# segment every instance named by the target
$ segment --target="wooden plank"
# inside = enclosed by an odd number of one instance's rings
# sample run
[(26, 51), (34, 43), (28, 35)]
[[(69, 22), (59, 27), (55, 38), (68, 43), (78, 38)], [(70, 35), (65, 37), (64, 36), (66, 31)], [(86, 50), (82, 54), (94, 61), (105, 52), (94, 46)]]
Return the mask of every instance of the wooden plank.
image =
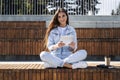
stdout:
[(103, 70), (101, 70), (100, 73), (100, 79), (102, 80), (106, 80), (104, 78), (105, 74)]
[[(59, 78), (60, 75), (57, 74), (59, 74), (58, 69), (53, 69), (53, 80), (60, 80), (60, 76)], [(52, 73), (51, 72), (51, 74), (52, 74)]]
[[(39, 55), (40, 52), (43, 51), (43, 43), (42, 41), (44, 37), (46, 28), (46, 24), (45, 21), (5, 21), (0, 21), (0, 47), (1, 47), (0, 51), (0, 55)], [(120, 51), (119, 47), (120, 41), (119, 42), (120, 37), (119, 32), (120, 34), (120, 28), (75, 28), (76, 30), (78, 39), (80, 39), (80, 41), (78, 41), (78, 49), (86, 49), (88, 51), (88, 55), (98, 55), (96, 56), (105, 55), (112, 55), (116, 56), (119, 55)]]
[(30, 71), (32, 72), (32, 79), (30, 80), (37, 80), (37, 76), (35, 75), (37, 75), (37, 71), (35, 70)]
[(85, 72), (82, 68), (81, 70), (81, 79), (84, 80), (85, 80)]
[(4, 71), (2, 70), (0, 70), (0, 79), (4, 79)]
[(50, 80), (48, 79), (49, 73), (48, 69), (47, 68), (45, 71), (44, 69), (44, 79), (46, 80)]
[(37, 70), (36, 79), (37, 80), (42, 80), (41, 77), (41, 70)]
[(9, 72), (4, 70), (3, 74), (4, 73), (3, 77), (4, 75), (4, 79), (2, 80), (9, 80), (8, 76), (9, 74)]
[(74, 70), (72, 70), (72, 78), (73, 80), (77, 80), (77, 75), (78, 77), (77, 72), (79, 70), (76, 69)]
[[(9, 69), (0, 70), (0, 75), (1, 79), (6, 80), (22, 80), (20, 79), (25, 80), (89, 80), (87, 79), (92, 80), (119, 80), (120, 72), (120, 70), (118, 69), (111, 69), (95, 68), (88, 68), (86, 69), (73, 69), (75, 70), (71, 69), (11, 69), (7, 70)], [(2, 70), (2, 75), (1, 73)]]
[(45, 80), (45, 70), (41, 70), (41, 75), (40, 73), (41, 79), (39, 80)]
[(72, 76), (72, 71), (74, 70), (68, 70), (70, 71), (68, 75), (69, 76), (69, 80), (74, 78)]
[[(36, 44), (40, 42), (37, 40), (39, 40), (43, 39), (46, 28), (46, 24), (45, 21), (0, 21), (0, 45), (2, 48), (0, 50), (0, 55), (38, 55), (39, 52), (41, 52), (40, 49), (39, 49), (41, 46), (38, 48), (39, 47), (35, 47), (37, 46), (33, 44), (36, 43)], [(36, 51), (33, 50), (36, 48)]]
[[(49, 80), (53, 80), (53, 69), (48, 69), (48, 78)], [(56, 78), (56, 80), (57, 80), (57, 79)]]
[[(77, 80), (81, 80), (81, 70), (79, 68), (77, 71), (78, 77), (77, 75)], [(68, 77), (69, 77), (69, 76), (68, 75)]]
[(25, 70), (24, 74), (25, 72), (24, 76), (25, 75), (24, 79), (25, 77), (25, 80), (29, 80), (29, 70)]
[[(85, 72), (85, 76), (86, 76), (85, 80), (94, 80), (92, 76), (94, 75), (92, 70), (91, 69), (87, 69)], [(95, 73), (95, 72), (94, 71), (94, 73)], [(81, 78), (81, 80), (82, 80), (82, 79)]]

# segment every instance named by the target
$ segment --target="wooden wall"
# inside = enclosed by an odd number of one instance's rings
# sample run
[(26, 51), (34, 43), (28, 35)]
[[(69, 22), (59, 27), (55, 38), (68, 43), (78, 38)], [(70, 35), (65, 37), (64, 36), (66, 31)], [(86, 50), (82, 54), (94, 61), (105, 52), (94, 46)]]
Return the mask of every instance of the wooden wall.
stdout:
[(4, 69), (0, 70), (0, 79), (3, 80), (119, 80), (120, 73), (120, 69), (108, 69), (92, 68), (88, 68), (86, 69), (74, 69), (76, 70), (72, 69)]
[(7, 22), (8, 21), (4, 22), (0, 22), (0, 48), (1, 46), (0, 51), (0, 55), (37, 55), (42, 51), (43, 43), (43, 38), (45, 33), (46, 25), (45, 21), (24, 21), (26, 22), (22, 21), (11, 21)]
[(100, 55), (105, 56), (103, 55), (109, 56), (113, 55), (114, 56), (120, 55), (120, 28), (76, 28), (77, 35), (78, 41), (78, 49), (85, 49), (87, 50), (89, 55), (98, 55), (98, 56)]
[[(0, 55), (39, 55), (39, 54), (43, 49), (43, 39), (45, 35), (46, 26), (46, 22), (44, 21), (1, 21), (0, 24)], [(108, 56), (111, 55), (116, 55), (114, 56), (120, 55), (120, 29), (119, 27), (117, 28), (75, 28), (77, 33), (78, 45), (78, 49), (86, 49), (88, 51), (88, 55), (99, 55), (97, 56), (104, 55)]]

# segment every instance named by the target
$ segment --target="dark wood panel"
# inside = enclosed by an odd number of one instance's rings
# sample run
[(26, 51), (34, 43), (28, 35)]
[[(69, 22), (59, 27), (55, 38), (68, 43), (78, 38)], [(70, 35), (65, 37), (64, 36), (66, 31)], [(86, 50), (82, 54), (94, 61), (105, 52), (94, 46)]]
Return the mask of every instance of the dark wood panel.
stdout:
[(43, 41), (42, 43), (45, 34), (46, 26), (46, 22), (44, 21), (0, 21), (0, 48), (1, 46), (0, 51), (0, 55), (39, 55), (39, 54), (43, 49)]
[(120, 73), (120, 69), (111, 69), (97, 68), (93, 67), (95, 68), (78, 69), (73, 70), (75, 69), (11, 69), (7, 70), (7, 69), (0, 70), (0, 74), (1, 80), (72, 80), (70, 79), (75, 80), (119, 80)]
[[(44, 21), (0, 21), (0, 55), (39, 55), (39, 54), (43, 49), (43, 41), (42, 41), (45, 35), (46, 27), (46, 22)], [(86, 49), (88, 53), (88, 55), (95, 55), (99, 56), (104, 55), (106, 56), (113, 55), (115, 56), (120, 55), (120, 28), (75, 28), (77, 33), (78, 45), (78, 49)]]
[(102, 56), (106, 55), (107, 56), (111, 56), (111, 55), (115, 56), (120, 55), (120, 48), (119, 50), (120, 46), (120, 41), (114, 41), (116, 42), (112, 41), (79, 41), (78, 44), (78, 51), (79, 49), (83, 49), (87, 50), (88, 54), (89, 55), (93, 55)]
[(120, 28), (76, 28), (77, 36), (79, 38), (110, 38), (108, 39), (113, 38), (113, 39), (116, 38), (120, 38), (120, 34), (119, 36), (120, 32)]

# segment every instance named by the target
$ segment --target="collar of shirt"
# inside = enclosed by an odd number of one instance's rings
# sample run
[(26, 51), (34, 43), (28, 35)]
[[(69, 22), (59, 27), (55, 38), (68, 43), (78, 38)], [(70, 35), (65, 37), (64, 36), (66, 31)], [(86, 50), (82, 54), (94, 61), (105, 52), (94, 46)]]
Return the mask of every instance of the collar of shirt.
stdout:
[[(66, 33), (64, 34), (68, 34), (74, 31), (73, 30), (71, 27), (72, 26), (67, 25), (66, 28)], [(58, 28), (59, 27), (55, 28), (50, 32), (54, 34), (60, 35), (59, 30), (58, 32)]]

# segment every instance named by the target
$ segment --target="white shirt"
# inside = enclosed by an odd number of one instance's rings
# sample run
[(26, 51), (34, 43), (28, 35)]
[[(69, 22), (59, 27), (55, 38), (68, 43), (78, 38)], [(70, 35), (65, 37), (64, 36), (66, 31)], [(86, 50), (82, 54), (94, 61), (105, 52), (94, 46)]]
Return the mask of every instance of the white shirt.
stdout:
[(59, 25), (58, 30), (62, 36), (63, 35), (64, 35), (66, 31), (67, 26), (63, 27), (60, 27)]

